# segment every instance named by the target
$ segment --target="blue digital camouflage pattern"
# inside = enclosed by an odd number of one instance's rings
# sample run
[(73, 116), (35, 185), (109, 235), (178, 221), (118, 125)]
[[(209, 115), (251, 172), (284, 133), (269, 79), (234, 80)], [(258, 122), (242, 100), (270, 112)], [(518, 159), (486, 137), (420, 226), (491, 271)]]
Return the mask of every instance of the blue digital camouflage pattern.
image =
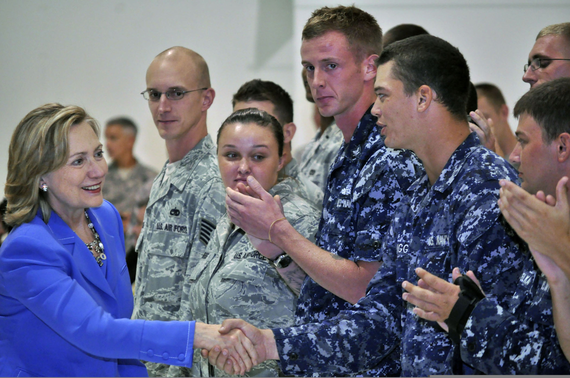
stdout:
[[(344, 143), (338, 156), (331, 169), (324, 200), (322, 215), (317, 236), (317, 245), (325, 250), (352, 261), (381, 261), (380, 248), (385, 233), (390, 223), (394, 210), (404, 196), (404, 192), (419, 176), (423, 169), (414, 154), (409, 151), (388, 149), (384, 144), (379, 128), (376, 124), (377, 118), (372, 115), (369, 109), (362, 118), (349, 143)], [(297, 324), (303, 324), (326, 319), (334, 316), (343, 309), (350, 309), (351, 304), (318, 285), (315, 281), (307, 277), (301, 289), (297, 314)]]
[[(399, 351), (400, 326), (398, 312), (402, 307), (399, 289), (395, 285), (395, 271), (381, 270), (372, 281), (383, 285), (384, 290), (374, 290), (354, 306), (322, 288), (308, 277), (303, 284), (297, 310), (297, 327), (274, 329), (282, 369), (285, 374), (306, 375), (400, 375)], [(385, 258), (380, 251), (381, 243), (395, 208), (402, 199), (404, 190), (422, 174), (423, 170), (415, 155), (408, 151), (396, 151), (385, 147), (375, 117), (371, 115), (369, 110), (362, 118), (350, 142), (344, 144), (337, 159), (331, 168), (318, 235), (318, 246), (353, 261), (380, 261)]]
[(328, 177), (330, 169), (337, 155), (340, 148), (344, 141), (344, 137), (342, 132), (338, 127), (334, 121), (323, 133), (319, 130), (315, 136), (306, 146), (299, 163), (300, 171), (314, 183), (325, 192)]
[(525, 261), (524, 270), (517, 289), (506, 307), (501, 306), (494, 297), (489, 296), (477, 304), (468, 321), (461, 337), (461, 357), (466, 363), (487, 374), (551, 375), (570, 374), (570, 366), (560, 347), (553, 324), (551, 295), (545, 276), (538, 270), (531, 258)]
[[(435, 183), (431, 185), (426, 174), (408, 189), (409, 195), (397, 210), (383, 245), (387, 254), (396, 254), (397, 285), (401, 285), (404, 280), (417, 284), (418, 278), (414, 270), (419, 266), (437, 276), (450, 281), (453, 267), (458, 267), (463, 273), (471, 269), (480, 281), (484, 292), (495, 297), (498, 303), (506, 305), (517, 287), (524, 263), (528, 258), (526, 247), (502, 218), (497, 202), (499, 195), (499, 179), (506, 179), (517, 182), (517, 173), (507, 161), (482, 146), (475, 134), (470, 134), (451, 156)], [(474, 373), (455, 354), (455, 347), (448, 335), (434, 322), (428, 322), (416, 316), (412, 311), (414, 306), (407, 303), (402, 313), (402, 376), (418, 376)]]
[[(166, 171), (166, 165), (154, 181), (149, 200), (145, 213), (143, 226), (135, 249), (139, 254), (135, 284), (135, 298), (133, 319), (162, 320), (192, 320), (191, 313), (184, 308), (189, 291), (190, 281), (186, 278), (191, 276), (195, 267), (204, 252), (219, 219), (225, 212), (225, 191), (217, 165), (216, 148), (208, 134), (176, 164), (179, 164), (167, 180), (162, 181)], [(146, 363), (150, 376), (163, 376), (167, 373), (168, 365)]]

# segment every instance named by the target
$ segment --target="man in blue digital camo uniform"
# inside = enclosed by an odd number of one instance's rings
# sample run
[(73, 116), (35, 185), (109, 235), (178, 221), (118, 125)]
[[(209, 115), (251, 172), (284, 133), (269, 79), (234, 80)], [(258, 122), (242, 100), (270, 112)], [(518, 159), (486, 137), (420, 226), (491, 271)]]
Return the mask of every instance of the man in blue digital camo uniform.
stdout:
[[(524, 260), (523, 272), (517, 287), (513, 290), (511, 300), (502, 304), (490, 293), (465, 310), (461, 317), (464, 321), (456, 333), (462, 360), (479, 371), (490, 374), (570, 374), (570, 367), (561, 350), (556, 334), (563, 339), (568, 329), (570, 286), (568, 257), (568, 244), (565, 237), (568, 231), (568, 222), (560, 222), (562, 227), (552, 223), (553, 219), (545, 217), (545, 212), (562, 211), (566, 220), (569, 215), (566, 195), (560, 195), (561, 190), (567, 191), (562, 177), (570, 177), (570, 112), (567, 107), (570, 100), (570, 78), (551, 81), (534, 87), (517, 102), (514, 113), (519, 120), (517, 131), (517, 144), (510, 156), (522, 179), (522, 189), (503, 179), (499, 204), (505, 218), (529, 245), (538, 264), (539, 270), (532, 259)], [(414, 311), (421, 316), (431, 320), (452, 319), (458, 312), (467, 293), (459, 293), (458, 286), (421, 271), (424, 282), (441, 294), (425, 297), (426, 291), (410, 285), (408, 300), (421, 307)], [(557, 200), (567, 202), (552, 208), (537, 198), (556, 195)], [(457, 278), (461, 271), (455, 270), (452, 278)], [(468, 272), (470, 276), (476, 281), (474, 273)], [(566, 247), (561, 253), (560, 245)], [(553, 303), (555, 313), (553, 322)]]
[[(370, 280), (378, 270), (382, 256), (380, 252), (381, 244), (394, 212), (406, 188), (420, 176), (421, 168), (416, 158), (408, 151), (387, 149), (384, 145), (376, 119), (370, 112), (374, 99), (373, 85), (376, 72), (375, 60), (381, 52), (382, 32), (375, 19), (358, 8), (340, 6), (335, 8), (322, 8), (315, 11), (304, 28), (301, 55), (313, 97), (322, 115), (335, 117), (336, 124), (343, 132), (344, 142), (331, 168), (328, 179), (316, 245), (300, 235), (283, 217), (281, 209), (275, 200), (265, 192), (256, 193), (263, 198), (258, 200), (228, 190), (228, 212), (234, 223), (257, 238), (269, 239), (296, 262), (308, 275), (301, 289), (296, 316), (296, 324), (315, 323), (289, 329), (274, 330), (282, 336), (281, 352), (292, 350), (292, 355), (283, 354), (279, 364), (284, 374), (365, 375), (399, 375), (399, 326), (394, 319), (387, 320), (391, 324), (384, 326), (385, 319), (378, 314), (391, 313), (401, 300), (398, 292), (379, 302), (373, 296), (357, 309), (353, 305), (364, 296)], [(344, 338), (345, 324), (337, 322), (329, 328), (323, 326), (343, 310), (357, 312), (358, 316), (345, 331), (360, 335), (355, 338)], [(363, 352), (371, 358), (350, 358)], [(381, 328), (390, 330), (372, 334), (368, 331)], [(251, 188), (259, 188), (254, 181)], [(298, 335), (299, 340), (290, 337)]]

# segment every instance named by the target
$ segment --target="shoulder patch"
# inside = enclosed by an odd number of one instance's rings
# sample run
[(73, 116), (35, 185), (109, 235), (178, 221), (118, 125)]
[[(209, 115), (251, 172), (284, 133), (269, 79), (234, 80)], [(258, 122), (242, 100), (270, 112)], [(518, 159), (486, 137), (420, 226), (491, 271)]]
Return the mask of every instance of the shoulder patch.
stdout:
[(200, 222), (200, 233), (199, 240), (205, 245), (207, 245), (210, 240), (212, 234), (216, 227), (216, 224), (208, 220), (209, 219), (202, 218)]

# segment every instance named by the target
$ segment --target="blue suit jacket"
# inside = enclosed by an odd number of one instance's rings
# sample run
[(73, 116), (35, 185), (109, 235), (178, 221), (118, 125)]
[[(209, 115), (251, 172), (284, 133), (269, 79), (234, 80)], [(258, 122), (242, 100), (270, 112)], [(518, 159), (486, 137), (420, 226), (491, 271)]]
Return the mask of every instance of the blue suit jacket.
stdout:
[(107, 256), (103, 268), (99, 267), (91, 253), (82, 241), (54, 211), (47, 225), (43, 222), (40, 211), (33, 220), (14, 229), (0, 248), (0, 376), (21, 376), (32, 375), (55, 376), (147, 376), (146, 369), (139, 359), (190, 367), (192, 363), (192, 349), (195, 323), (131, 320), (133, 298), (126, 264), (121, 219), (115, 208), (105, 201), (101, 207), (88, 210), (90, 217), (103, 242)]

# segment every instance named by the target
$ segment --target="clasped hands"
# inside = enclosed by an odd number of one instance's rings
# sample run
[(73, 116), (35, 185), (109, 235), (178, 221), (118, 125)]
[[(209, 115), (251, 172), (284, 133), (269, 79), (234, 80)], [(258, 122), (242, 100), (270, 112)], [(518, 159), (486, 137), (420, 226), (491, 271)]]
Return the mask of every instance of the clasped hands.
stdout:
[(201, 353), (204, 358), (208, 358), (209, 363), (214, 366), (225, 371), (228, 374), (237, 374), (242, 375), (253, 367), (263, 362), (268, 359), (279, 359), (276, 348), (273, 333), (270, 329), (261, 330), (242, 320), (236, 319), (228, 319), (223, 322), (221, 326), (201, 323), (196, 323), (196, 330), (195, 334), (194, 347), (203, 349)]

